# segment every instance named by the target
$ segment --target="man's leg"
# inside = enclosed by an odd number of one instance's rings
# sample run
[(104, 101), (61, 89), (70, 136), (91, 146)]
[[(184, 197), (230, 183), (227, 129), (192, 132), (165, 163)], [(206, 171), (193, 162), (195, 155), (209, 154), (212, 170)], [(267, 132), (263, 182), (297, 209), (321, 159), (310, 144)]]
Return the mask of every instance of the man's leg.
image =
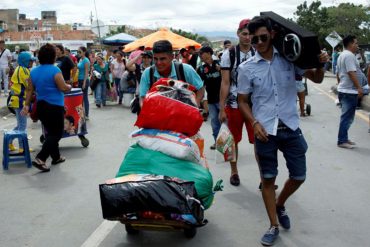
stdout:
[(244, 121), (241, 114), (239, 110), (227, 107), (225, 110), (227, 115), (229, 129), (233, 136), (235, 144), (236, 156), (236, 161), (230, 162), (231, 169), (231, 173), (230, 182), (232, 185), (237, 186), (240, 184), (240, 179), (238, 173), (237, 165), (238, 155), (238, 143), (241, 141), (242, 137), (242, 132)]
[(266, 210), (270, 223), (269, 229), (267, 231), (261, 238), (261, 243), (268, 246), (273, 245), (279, 234), (279, 230), (276, 209), (275, 181), (278, 173), (277, 166), (278, 166), (277, 161), (278, 138), (274, 136), (269, 136), (269, 140), (266, 142), (262, 142), (257, 139), (255, 141), (255, 151), (256, 159), (258, 162), (262, 184), (262, 195)]
[(304, 180), (295, 180), (290, 178), (288, 179), (287, 179), (281, 192), (278, 197), (276, 202), (276, 206), (281, 206), (281, 207), (285, 205), (285, 203), (290, 196), (303, 184)]
[(303, 91), (304, 92), (300, 92), (296, 93), (298, 94), (299, 103), (300, 111), (301, 116), (305, 116), (306, 115), (305, 112), (304, 108), (305, 104), (305, 92)]
[(305, 180), (306, 176), (306, 157), (305, 155), (308, 147), (304, 137), (300, 129), (294, 131), (289, 129), (279, 131), (279, 149), (283, 154), (286, 161), (287, 167), (289, 171), (289, 178), (286, 182), (280, 194), (277, 199), (276, 204), (276, 209), (278, 218), (280, 223), (282, 227), (286, 229), (290, 229), (290, 220), (286, 212), (285, 208), (285, 204), (288, 198), (302, 185)]
[[(216, 104), (210, 104), (208, 105), (209, 111), (209, 115), (211, 120), (212, 134), (215, 142), (221, 126), (221, 124), (218, 117), (219, 113), (219, 105), (218, 103)], [(211, 147), (211, 149), (215, 149), (215, 145), (214, 143)]]
[(8, 72), (7, 74), (5, 70), (4, 73), (5, 73), (3, 83), (4, 81), (4, 95), (7, 96), (8, 96), (9, 79), (8, 75), (9, 76)]
[(348, 131), (350, 127), (350, 126), (353, 121), (355, 114), (357, 102), (357, 96), (356, 94), (352, 94), (342, 93), (339, 92), (338, 97), (342, 105), (342, 112), (340, 120), (338, 135), (338, 140), (337, 145), (340, 145), (348, 142)]
[(267, 213), (269, 218), (270, 224), (270, 226), (278, 226), (278, 223), (276, 213), (276, 205), (275, 182), (275, 178), (266, 179), (262, 178), (262, 195)]
[[(6, 73), (5, 69), (1, 68), (0, 69), (0, 81), (4, 86), (4, 80), (6, 79), (4, 79), (6, 75), (5, 71)], [(0, 95), (1, 93), (1, 86), (0, 88)], [(5, 86), (4, 88), (4, 93), (5, 91)]]

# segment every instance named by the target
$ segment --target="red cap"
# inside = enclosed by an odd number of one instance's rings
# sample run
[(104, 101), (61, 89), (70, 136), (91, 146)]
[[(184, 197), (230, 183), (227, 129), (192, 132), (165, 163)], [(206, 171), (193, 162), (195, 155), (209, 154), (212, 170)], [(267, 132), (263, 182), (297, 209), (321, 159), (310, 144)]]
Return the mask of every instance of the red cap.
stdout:
[(250, 19), (244, 19), (240, 21), (238, 30), (240, 30), (246, 28), (249, 23), (250, 23)]

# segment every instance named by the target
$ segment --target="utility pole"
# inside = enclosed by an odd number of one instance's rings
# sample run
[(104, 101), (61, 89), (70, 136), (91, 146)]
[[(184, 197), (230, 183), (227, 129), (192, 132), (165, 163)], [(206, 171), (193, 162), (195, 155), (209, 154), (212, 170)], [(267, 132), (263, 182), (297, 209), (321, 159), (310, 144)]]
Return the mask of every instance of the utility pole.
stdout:
[(102, 51), (102, 44), (101, 39), (100, 28), (98, 16), (97, 11), (96, 5), (96, 1), (94, 0), (95, 12), (96, 12), (97, 24), (98, 31), (99, 41), (100, 47)]

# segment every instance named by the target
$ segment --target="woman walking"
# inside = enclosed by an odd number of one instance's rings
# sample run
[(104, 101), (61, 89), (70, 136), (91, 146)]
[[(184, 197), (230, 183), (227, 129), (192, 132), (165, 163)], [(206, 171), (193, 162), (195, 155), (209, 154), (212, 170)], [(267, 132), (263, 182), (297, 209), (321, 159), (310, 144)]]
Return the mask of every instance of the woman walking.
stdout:
[(37, 95), (37, 112), (44, 129), (45, 139), (41, 151), (37, 154), (35, 159), (32, 163), (35, 167), (45, 172), (50, 171), (50, 168), (46, 165), (46, 161), (50, 155), (52, 159), (51, 165), (55, 165), (64, 162), (65, 158), (60, 155), (59, 148), (59, 141), (63, 135), (64, 125), (64, 92), (67, 92), (71, 90), (71, 85), (66, 84), (60, 69), (53, 64), (56, 62), (56, 51), (54, 46), (50, 44), (46, 44), (40, 48), (38, 56), (40, 65), (31, 71), (30, 76), (29, 86), (27, 89), (25, 105), (21, 113), (25, 116), (28, 114), (31, 97), (35, 90)]
[(122, 51), (118, 51), (114, 53), (116, 58), (113, 60), (110, 66), (110, 70), (111, 70), (117, 93), (119, 99), (118, 104), (122, 104), (122, 100), (123, 96), (122, 91), (120, 87), (120, 82), (124, 72), (126, 68), (125, 64), (125, 60), (124, 55)]
[(100, 74), (100, 78), (95, 78), (96, 81), (97, 79), (96, 87), (94, 91), (95, 95), (95, 103), (98, 108), (100, 108), (102, 104), (104, 107), (106, 104), (106, 96), (107, 92), (106, 91), (107, 87), (107, 83), (109, 83), (109, 68), (108, 63), (105, 62), (103, 54), (99, 53), (96, 57), (97, 64), (94, 64), (94, 71), (98, 72)]
[(80, 47), (78, 51), (78, 53), (80, 57), (80, 59), (77, 65), (79, 71), (78, 78), (78, 87), (82, 89), (83, 93), (83, 102), (85, 113), (85, 118), (89, 120), (89, 104), (88, 95), (89, 81), (90, 61), (88, 57), (87, 51), (86, 47)]

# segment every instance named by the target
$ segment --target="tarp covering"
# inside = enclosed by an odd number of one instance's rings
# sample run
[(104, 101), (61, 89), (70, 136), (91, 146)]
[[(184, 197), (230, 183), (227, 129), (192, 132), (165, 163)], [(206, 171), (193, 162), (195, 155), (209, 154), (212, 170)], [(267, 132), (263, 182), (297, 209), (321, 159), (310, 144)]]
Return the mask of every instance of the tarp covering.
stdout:
[(195, 163), (188, 161), (177, 159), (166, 155), (160, 152), (145, 149), (137, 145), (133, 145), (129, 149), (125, 156), (120, 168), (116, 176), (117, 177), (133, 174), (152, 174), (163, 175), (171, 177), (176, 177), (186, 181), (193, 181), (199, 198), (203, 203), (205, 209), (209, 208), (212, 203), (214, 195), (213, 194), (213, 181), (212, 176), (209, 170)]
[(103, 44), (110, 45), (124, 45), (132, 42), (136, 40), (137, 40), (137, 38), (131, 35), (124, 33), (120, 33), (115, 35), (114, 35), (104, 39), (103, 42)]
[(141, 46), (145, 46), (146, 51), (147, 50), (151, 50), (153, 48), (153, 44), (157, 41), (162, 40), (167, 40), (172, 43), (173, 49), (176, 50), (190, 46), (194, 46), (196, 48), (200, 48), (201, 46), (202, 45), (195, 41), (174, 33), (166, 28), (163, 28), (158, 31), (137, 40), (125, 46), (124, 52), (130, 52), (135, 50)]

